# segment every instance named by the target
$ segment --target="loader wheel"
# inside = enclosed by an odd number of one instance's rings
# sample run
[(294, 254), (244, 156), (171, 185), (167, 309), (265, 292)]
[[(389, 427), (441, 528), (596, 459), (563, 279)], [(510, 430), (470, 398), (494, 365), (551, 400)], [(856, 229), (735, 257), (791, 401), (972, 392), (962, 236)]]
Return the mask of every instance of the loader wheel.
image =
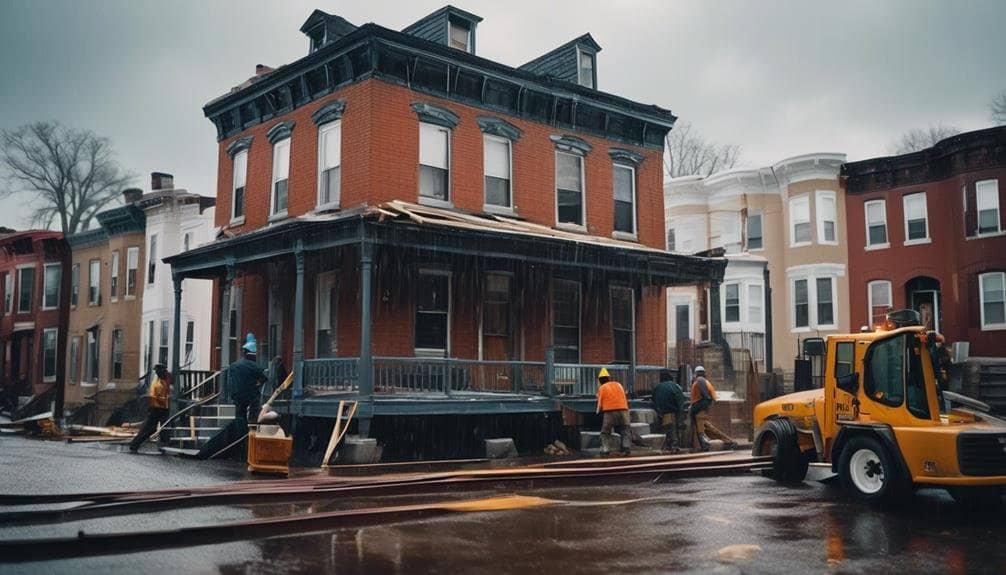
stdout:
[(765, 474), (786, 485), (799, 484), (805, 479), (809, 465), (809, 460), (801, 451), (798, 443), (796, 427), (788, 419), (774, 419), (766, 422), (761, 428), (756, 437), (755, 451), (754, 455), (773, 455), (773, 469)]
[(895, 461), (886, 448), (875, 438), (863, 435), (851, 438), (841, 452), (838, 472), (844, 488), (862, 500), (873, 503), (884, 503), (904, 497), (911, 492), (911, 485), (906, 483), (906, 478), (901, 477), (901, 472)]

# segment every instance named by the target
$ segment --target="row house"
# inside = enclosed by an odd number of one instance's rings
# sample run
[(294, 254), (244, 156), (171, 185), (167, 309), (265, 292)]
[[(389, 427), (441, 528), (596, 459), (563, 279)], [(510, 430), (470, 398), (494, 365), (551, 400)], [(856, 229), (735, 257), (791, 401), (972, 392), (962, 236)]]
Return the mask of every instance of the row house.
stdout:
[(692, 343), (715, 339), (711, 327), (715, 315), (722, 318), (722, 336), (732, 348), (750, 349), (753, 358), (769, 371), (781, 371), (790, 382), (794, 368), (793, 358), (803, 354), (801, 341), (849, 330), (848, 265), (844, 192), (837, 177), (845, 155), (820, 153), (789, 158), (764, 168), (731, 170), (707, 176), (688, 176), (671, 179), (664, 186), (667, 251), (689, 255), (721, 249), (728, 263), (718, 297), (711, 297), (708, 288), (680, 287), (668, 289), (667, 330), (671, 359)]
[[(0, 384), (21, 396), (42, 395), (60, 387), (64, 367), (66, 319), (64, 301), (67, 294), (66, 278), (63, 273), (69, 259), (69, 253), (61, 233), (49, 231), (21, 231), (5, 230), (0, 236), (0, 302)], [(57, 408), (61, 410), (60, 395), (56, 394)]]
[(869, 159), (845, 164), (842, 169), (848, 218), (851, 325), (872, 329), (884, 322), (884, 315), (889, 309), (914, 308), (929, 328), (943, 333), (948, 342), (966, 343), (971, 357), (1006, 357), (1006, 228), (1002, 209), (1006, 195), (1006, 125), (952, 136), (925, 150), (898, 156)]
[[(516, 69), (476, 55), (476, 29), (481, 17), (447, 6), (398, 32), (370, 23), (358, 27), (339, 17), (315, 10), (301, 29), (310, 39), (307, 56), (277, 69), (260, 66), (255, 76), (203, 108), (219, 138), (216, 224), (221, 230), (219, 240), (168, 259), (180, 298), (182, 280), (202, 278), (214, 280), (214, 367), (234, 360), (246, 332), (258, 335), (261, 359), (279, 358), (296, 372), (292, 405), (300, 414), (333, 416), (340, 397), (359, 398), (362, 433), (374, 417), (399, 413), (544, 412), (559, 410), (557, 396), (591, 412), (597, 365), (626, 363), (619, 376), (642, 391), (665, 356), (665, 287), (676, 284), (716, 281), (722, 273), (723, 261), (667, 253), (663, 248), (662, 145), (676, 118), (667, 110), (598, 91), (598, 43), (587, 33)], [(182, 337), (176, 326), (173, 333), (176, 350)]]

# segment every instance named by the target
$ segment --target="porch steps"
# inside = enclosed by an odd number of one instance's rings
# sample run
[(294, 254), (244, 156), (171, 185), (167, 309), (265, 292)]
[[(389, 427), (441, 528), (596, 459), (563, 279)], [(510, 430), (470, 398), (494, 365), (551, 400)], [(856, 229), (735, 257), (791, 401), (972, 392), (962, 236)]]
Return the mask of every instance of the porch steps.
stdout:
[(1006, 362), (1002, 363), (987, 363), (980, 365), (978, 374), (979, 384), (979, 395), (978, 399), (990, 405), (996, 413), (1006, 413)]
[(175, 427), (171, 429), (166, 448), (178, 451), (178, 453), (166, 450), (165, 453), (181, 454), (185, 455), (187, 451), (197, 451), (220, 431), (228, 426), (234, 418), (235, 409), (233, 404), (213, 404), (200, 406), (197, 413), (190, 418), (184, 417), (177, 421)]

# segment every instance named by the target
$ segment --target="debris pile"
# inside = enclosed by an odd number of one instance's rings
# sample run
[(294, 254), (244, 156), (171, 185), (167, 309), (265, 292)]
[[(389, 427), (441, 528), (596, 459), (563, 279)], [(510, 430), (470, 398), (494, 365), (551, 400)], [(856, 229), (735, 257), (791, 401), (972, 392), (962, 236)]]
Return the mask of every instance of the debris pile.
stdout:
[(548, 455), (571, 455), (572, 451), (560, 440), (557, 440), (552, 443), (545, 446), (544, 453)]

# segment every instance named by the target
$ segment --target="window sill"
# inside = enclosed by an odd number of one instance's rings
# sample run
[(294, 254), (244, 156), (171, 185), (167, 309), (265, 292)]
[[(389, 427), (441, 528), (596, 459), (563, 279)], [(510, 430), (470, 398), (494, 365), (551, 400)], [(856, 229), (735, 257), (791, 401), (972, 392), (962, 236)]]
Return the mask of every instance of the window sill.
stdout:
[(992, 324), (988, 325), (984, 325), (979, 329), (982, 331), (1006, 331), (1006, 324)]
[(289, 217), (288, 212), (284, 211), (271, 215), (267, 220), (268, 223), (271, 224), (277, 223), (285, 220)]
[(515, 217), (518, 216), (514, 208), (489, 204), (483, 204), (483, 211), (486, 213)]
[(977, 240), (989, 238), (1000, 237), (1006, 235), (1006, 230), (1002, 230), (997, 232), (990, 232), (982, 234), (978, 234), (971, 236), (966, 236), (965, 240)]
[(868, 245), (864, 247), (864, 251), (872, 251), (890, 248), (890, 243), (884, 243), (882, 244)]
[(132, 301), (136, 299), (136, 296), (134, 295), (127, 295), (123, 298), (127, 301)]
[(788, 245), (790, 248), (794, 248), (807, 247), (812, 245), (812, 242), (809, 241), (807, 242), (792, 243)]
[(318, 205), (314, 208), (313, 213), (317, 214), (328, 211), (332, 211), (341, 209), (341, 204), (337, 201)]
[(637, 234), (633, 233), (618, 231), (613, 231), (612, 238), (626, 241), (639, 242)]
[(760, 247), (762, 248), (749, 248), (745, 251), (747, 251), (750, 253), (756, 253), (765, 251), (765, 247)]
[(44, 378), (42, 379), (43, 383), (52, 383), (56, 381), (56, 376), (50, 376), (46, 377), (42, 377)]
[(793, 327), (795, 328), (791, 328), (790, 332), (793, 333), (809, 333), (813, 331), (815, 331), (810, 327)]
[(450, 209), (454, 209), (454, 206), (452, 202), (448, 200), (442, 200), (437, 198), (433, 198), (420, 195), (418, 198), (418, 203), (425, 206), (443, 208)]
[(819, 240), (817, 243), (819, 245), (834, 246), (838, 246), (840, 242), (836, 241)]
[(921, 245), (930, 244), (932, 240), (929, 237), (911, 240), (905, 240), (902, 245), (906, 246)]
[(58, 309), (58, 307), (50, 306), (46, 306), (48, 307), (44, 307), (40, 308), (40, 311), (50, 311)]
[(115, 297), (117, 298), (110, 298), (110, 303), (117, 303), (119, 300), (119, 298)]
[(568, 223), (557, 223), (554, 227), (554, 229), (573, 232), (582, 233), (587, 233), (586, 226)]
[(229, 223), (229, 227), (234, 227), (244, 225), (245, 221), (245, 216), (240, 216), (236, 218), (232, 218)]
[(90, 302), (86, 305), (88, 305), (88, 307), (100, 307), (101, 304), (97, 302)]

